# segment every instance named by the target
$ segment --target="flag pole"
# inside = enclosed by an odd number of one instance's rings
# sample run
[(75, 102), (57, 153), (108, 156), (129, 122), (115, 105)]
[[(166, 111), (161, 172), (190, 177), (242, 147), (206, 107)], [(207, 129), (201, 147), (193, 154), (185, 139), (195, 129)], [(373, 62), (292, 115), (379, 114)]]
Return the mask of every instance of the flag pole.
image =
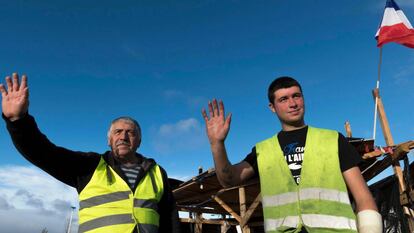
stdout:
[[(376, 123), (377, 117), (378, 111), (377, 113), (378, 105), (378, 96), (376, 96), (375, 101), (374, 119), (373, 132), (373, 139), (375, 142), (376, 134)], [(380, 48), (379, 62), (378, 67), (378, 76), (376, 84), (376, 90), (379, 91), (380, 75), (381, 70), (382, 56), (382, 45)]]

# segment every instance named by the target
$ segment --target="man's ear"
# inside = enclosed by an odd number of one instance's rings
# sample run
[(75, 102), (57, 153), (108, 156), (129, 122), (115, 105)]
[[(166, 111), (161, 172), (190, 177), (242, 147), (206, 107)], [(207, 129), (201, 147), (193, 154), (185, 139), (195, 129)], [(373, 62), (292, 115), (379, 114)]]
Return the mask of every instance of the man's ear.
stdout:
[(276, 111), (273, 104), (271, 103), (269, 103), (268, 106), (270, 110), (274, 113), (276, 112)]

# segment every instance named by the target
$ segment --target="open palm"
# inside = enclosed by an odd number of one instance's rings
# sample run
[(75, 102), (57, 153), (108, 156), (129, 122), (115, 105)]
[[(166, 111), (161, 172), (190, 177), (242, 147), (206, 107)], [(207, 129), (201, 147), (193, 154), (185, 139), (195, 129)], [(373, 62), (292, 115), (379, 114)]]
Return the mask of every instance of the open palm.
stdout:
[(13, 73), (12, 78), (6, 76), (7, 90), (5, 88), (3, 84), (0, 84), (0, 90), (2, 97), (2, 111), (5, 117), (12, 121), (17, 120), (27, 112), (29, 104), (28, 98), (29, 94), (27, 84), (27, 78), (24, 74), (22, 77), (21, 84), (19, 84), (19, 78), (17, 73)]
[(206, 124), (207, 135), (211, 144), (218, 142), (223, 142), (227, 136), (228, 132), (229, 132), (231, 119), (231, 114), (225, 117), (224, 105), (222, 101), (218, 103), (216, 99), (208, 103), (209, 111), (209, 116), (203, 108), (202, 114)]

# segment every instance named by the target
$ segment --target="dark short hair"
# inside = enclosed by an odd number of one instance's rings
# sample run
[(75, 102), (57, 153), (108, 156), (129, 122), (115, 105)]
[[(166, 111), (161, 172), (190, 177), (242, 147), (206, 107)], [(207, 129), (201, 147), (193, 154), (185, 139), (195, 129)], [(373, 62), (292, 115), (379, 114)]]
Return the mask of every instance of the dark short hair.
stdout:
[(268, 92), (268, 99), (270, 103), (273, 103), (274, 101), (275, 96), (274, 95), (275, 91), (279, 90), (280, 89), (287, 88), (295, 86), (299, 87), (299, 88), (302, 93), (302, 89), (301, 86), (298, 81), (291, 77), (287, 76), (282, 76), (277, 78), (269, 85)]

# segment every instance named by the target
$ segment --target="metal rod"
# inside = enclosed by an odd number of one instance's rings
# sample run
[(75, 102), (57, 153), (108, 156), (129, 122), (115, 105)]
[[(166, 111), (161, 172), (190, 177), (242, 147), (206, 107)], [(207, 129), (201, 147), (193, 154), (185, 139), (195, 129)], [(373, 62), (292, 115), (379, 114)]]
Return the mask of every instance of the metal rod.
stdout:
[[(380, 51), (378, 67), (378, 75), (376, 84), (376, 88), (379, 92), (380, 76), (381, 72), (382, 54), (382, 47), (380, 47)], [(373, 137), (372, 137), (375, 141), (376, 135), (376, 127), (377, 115), (378, 101), (378, 97), (376, 97), (375, 100), (374, 121), (373, 130)]]

